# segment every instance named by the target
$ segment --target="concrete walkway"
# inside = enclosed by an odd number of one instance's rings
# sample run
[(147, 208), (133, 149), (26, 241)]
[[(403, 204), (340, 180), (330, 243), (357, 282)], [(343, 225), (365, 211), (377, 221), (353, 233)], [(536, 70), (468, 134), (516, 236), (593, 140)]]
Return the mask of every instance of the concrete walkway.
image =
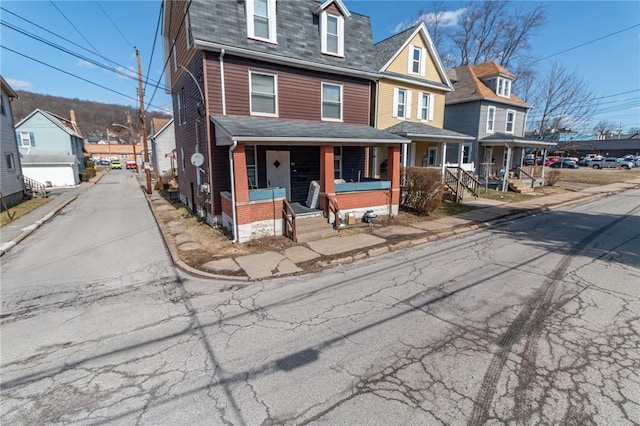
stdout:
[[(465, 202), (478, 208), (458, 215), (423, 221), (405, 226), (396, 225), (378, 228), (371, 234), (362, 233), (352, 234), (344, 232), (335, 237), (306, 243), (279, 252), (271, 251), (255, 254), (220, 259), (212, 252), (212, 261), (205, 263), (201, 269), (195, 269), (187, 265), (179, 259), (178, 248), (190, 243), (188, 235), (181, 234), (179, 229), (166, 227), (156, 218), (175, 264), (185, 271), (202, 277), (221, 278), (228, 280), (254, 280), (304, 272), (309, 265), (329, 265), (349, 262), (432, 241), (455, 234), (489, 226), (524, 215), (545, 211), (575, 203), (588, 201), (640, 186), (640, 178), (632, 181), (588, 188), (578, 191), (541, 196), (518, 202), (506, 202), (482, 199), (472, 200)], [(5, 253), (72, 201), (80, 193), (95, 182), (91, 182), (70, 190), (60, 191), (53, 200), (1, 229), (0, 257)], [(153, 203), (149, 205), (155, 214)]]

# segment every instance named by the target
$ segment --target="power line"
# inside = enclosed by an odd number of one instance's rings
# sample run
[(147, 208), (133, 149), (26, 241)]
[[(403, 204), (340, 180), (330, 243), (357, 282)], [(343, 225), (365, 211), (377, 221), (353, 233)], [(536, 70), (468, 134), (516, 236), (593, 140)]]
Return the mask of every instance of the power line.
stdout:
[(146, 74), (148, 78), (145, 78), (145, 83), (143, 91), (146, 91), (146, 88), (150, 74), (154, 54), (160, 26), (163, 13), (164, 2), (161, 2), (160, 7), (159, 13), (158, 20), (154, 37), (148, 69)]
[[(127, 98), (137, 101), (138, 99), (129, 95), (123, 93), (110, 88), (95, 82), (84, 78), (54, 66), (12, 49), (1, 44), (1, 48), (23, 57), (40, 64), (73, 77), (86, 82), (93, 85), (109, 91)], [(170, 113), (174, 113), (173, 112), (157, 106), (153, 105), (157, 109)]]
[(131, 43), (114, 22), (107, 13), (102, 7), (98, 1), (95, 1), (96, 4), (107, 18), (122, 37), (125, 41), (127, 43), (132, 47), (133, 47), (133, 43)]
[(640, 24), (636, 24), (629, 27), (623, 29), (597, 38), (580, 44), (569, 48), (564, 50), (542, 58), (538, 61), (542, 61), (550, 58), (576, 49), (601, 40), (634, 28), (640, 26)]

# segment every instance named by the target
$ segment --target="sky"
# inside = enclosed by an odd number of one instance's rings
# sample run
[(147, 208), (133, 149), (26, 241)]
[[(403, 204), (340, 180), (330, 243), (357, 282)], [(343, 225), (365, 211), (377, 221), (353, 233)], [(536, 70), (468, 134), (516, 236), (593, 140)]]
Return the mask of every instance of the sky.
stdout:
[[(25, 90), (38, 93), (138, 107), (137, 92), (135, 47), (139, 49), (143, 76), (150, 78), (144, 89), (146, 106), (150, 109), (163, 109), (171, 113), (171, 99), (164, 89), (162, 39), (156, 32), (161, 4), (160, 0), (132, 1), (13, 1), (1, 0), (0, 5), (0, 72), (15, 90)], [(540, 2), (546, 9), (547, 23), (531, 40), (531, 54), (540, 59), (537, 63), (538, 71), (542, 73), (556, 61), (571, 71), (577, 71), (593, 91), (600, 103), (588, 129), (601, 120), (609, 121), (625, 129), (640, 128), (640, 1), (554, 1)], [(429, 9), (430, 1), (345, 0), (348, 10), (371, 17), (374, 43), (390, 36), (403, 24), (408, 24), (415, 19), (421, 9)], [(453, 22), (467, 2), (444, 2)], [(515, 0), (513, 7), (533, 8), (538, 3)], [(64, 49), (72, 51), (76, 56), (65, 53)], [(33, 39), (37, 36), (49, 44)]]

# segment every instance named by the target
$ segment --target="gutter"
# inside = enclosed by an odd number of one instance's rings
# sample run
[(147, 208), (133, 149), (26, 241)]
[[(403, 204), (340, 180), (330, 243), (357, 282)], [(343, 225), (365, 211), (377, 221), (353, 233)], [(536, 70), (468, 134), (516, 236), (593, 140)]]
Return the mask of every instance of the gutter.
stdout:
[(231, 176), (231, 195), (233, 230), (233, 236), (232, 243), (238, 243), (238, 237), (237, 214), (236, 209), (235, 186), (234, 164), (233, 157), (233, 152), (237, 147), (238, 141), (234, 140), (232, 145), (229, 150), (230, 178)]
[(288, 137), (262, 137), (242, 136), (238, 136), (233, 139), (238, 142), (288, 142), (292, 143), (315, 142), (318, 144), (327, 143), (357, 143), (364, 144), (379, 143), (381, 144), (410, 143), (410, 141), (399, 136), (398, 139), (379, 139), (357, 138), (322, 138)]

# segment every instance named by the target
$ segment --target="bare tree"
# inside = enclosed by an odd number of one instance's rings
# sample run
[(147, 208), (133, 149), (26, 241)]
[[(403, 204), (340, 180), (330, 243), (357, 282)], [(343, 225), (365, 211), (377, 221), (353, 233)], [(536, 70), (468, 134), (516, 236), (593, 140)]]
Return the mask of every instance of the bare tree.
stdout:
[(594, 126), (593, 131), (596, 136), (600, 139), (600, 138), (604, 139), (604, 136), (608, 134), (612, 133), (615, 128), (615, 124), (611, 122), (605, 120), (601, 120), (603, 121), (600, 121)]
[(564, 128), (579, 126), (584, 124), (594, 113), (594, 95), (590, 87), (585, 83), (584, 79), (575, 72), (570, 72), (558, 63), (554, 63), (536, 87), (537, 91), (534, 97), (534, 119), (540, 140), (545, 139)]

